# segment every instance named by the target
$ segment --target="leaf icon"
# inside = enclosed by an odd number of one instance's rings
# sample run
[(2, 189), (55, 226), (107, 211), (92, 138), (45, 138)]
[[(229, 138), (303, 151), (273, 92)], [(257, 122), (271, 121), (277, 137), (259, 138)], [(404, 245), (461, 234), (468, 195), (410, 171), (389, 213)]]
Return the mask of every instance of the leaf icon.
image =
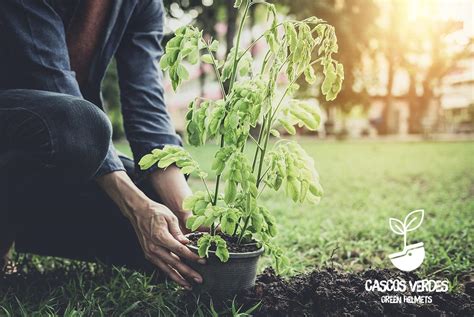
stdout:
[(405, 234), (404, 225), (400, 220), (394, 218), (390, 218), (389, 220), (389, 224), (392, 231), (397, 234), (399, 235), (403, 235)]
[(406, 230), (406, 232), (413, 231), (420, 227), (423, 221), (424, 217), (424, 210), (416, 210), (411, 212), (405, 217), (404, 222), (404, 226)]

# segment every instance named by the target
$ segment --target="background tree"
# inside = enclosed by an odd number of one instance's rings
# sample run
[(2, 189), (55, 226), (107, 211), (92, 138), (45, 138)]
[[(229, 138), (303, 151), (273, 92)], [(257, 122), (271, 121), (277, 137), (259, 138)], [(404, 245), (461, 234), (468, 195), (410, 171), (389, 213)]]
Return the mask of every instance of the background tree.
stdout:
[[(344, 66), (344, 70), (345, 76), (342, 89), (337, 99), (337, 102), (325, 103), (324, 98), (318, 95), (312, 95), (318, 98), (321, 104), (331, 107), (338, 107), (347, 113), (354, 105), (367, 105), (367, 99), (368, 95), (364, 85), (357, 85), (357, 81), (362, 79), (357, 76), (361, 67), (363, 57), (369, 55), (368, 47), (370, 41), (374, 34), (374, 24), (372, 23), (376, 18), (378, 14), (378, 8), (373, 0), (352, 0), (348, 1), (326, 0), (300, 0), (296, 1), (292, 0), (286, 0), (282, 1), (273, 1), (276, 3), (284, 3), (288, 8), (288, 13), (299, 19), (314, 15), (325, 20), (335, 27), (338, 39), (339, 51), (335, 56)], [(313, 90), (307, 90), (311, 95)]]
[[(412, 1), (404, 0), (399, 0), (395, 2), (377, 1), (383, 14), (377, 26), (377, 31), (372, 42), (374, 51), (378, 52), (376, 58), (372, 59), (373, 64), (371, 68), (375, 77), (385, 77), (382, 97), (384, 104), (381, 123), (378, 129), (381, 134), (396, 132), (391, 130), (390, 123), (392, 121), (391, 114), (395, 113), (393, 108), (394, 92), (397, 74), (406, 73), (408, 82), (408, 90), (398, 97), (408, 101), (409, 111), (408, 129), (409, 133), (424, 133), (424, 121), (433, 115), (431, 126), (436, 129), (436, 114), (440, 107), (440, 90), (443, 78), (456, 67), (457, 63), (471, 52), (472, 39), (467, 41), (457, 41), (452, 37), (453, 33), (461, 28), (463, 24), (447, 20), (441, 20), (436, 12), (439, 8), (429, 1), (421, 1), (417, 3), (419, 7), (414, 10)], [(386, 73), (381, 73), (382, 68)], [(434, 107), (430, 112), (430, 106)]]
[[(411, 51), (405, 53), (402, 60), (403, 65), (409, 74), (410, 82), (410, 88), (408, 94), (409, 109), (410, 113), (409, 120), (409, 133), (423, 133), (423, 120), (429, 116), (429, 109), (430, 105), (434, 106), (437, 111), (440, 107), (440, 92), (443, 78), (456, 67), (459, 61), (469, 56), (472, 51), (473, 38), (465, 42), (454, 42), (450, 36), (461, 27), (460, 23), (452, 21), (436, 21), (434, 17), (433, 7), (429, 7), (422, 10), (426, 13), (416, 19), (420, 26), (415, 30), (410, 38), (411, 43), (410, 47)], [(436, 125), (437, 121), (432, 123)]]

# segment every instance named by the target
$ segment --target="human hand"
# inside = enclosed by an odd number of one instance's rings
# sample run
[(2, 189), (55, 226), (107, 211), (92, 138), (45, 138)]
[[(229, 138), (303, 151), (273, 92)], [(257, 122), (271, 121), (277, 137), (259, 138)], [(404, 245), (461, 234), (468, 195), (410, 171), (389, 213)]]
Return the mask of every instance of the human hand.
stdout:
[(189, 241), (183, 234), (179, 226), (178, 218), (165, 206), (152, 201), (141, 192), (124, 172), (114, 172), (101, 177), (97, 180), (99, 184), (119, 207), (122, 212), (130, 221), (134, 228), (146, 258), (164, 272), (171, 279), (187, 289), (191, 289), (191, 285), (188, 281), (191, 279), (198, 283), (202, 283), (202, 277), (188, 266), (180, 260), (184, 258), (193, 261), (204, 264), (205, 260), (201, 258), (190, 250), (185, 246)]
[(183, 234), (180, 228), (178, 218), (165, 206), (149, 200), (145, 206), (128, 213), (129, 219), (134, 227), (146, 258), (148, 260), (158, 267), (174, 281), (186, 288), (190, 290), (191, 286), (188, 280), (192, 279), (197, 283), (202, 283), (202, 277), (188, 266), (180, 260), (185, 259), (203, 264), (205, 264), (205, 260), (201, 258), (190, 250), (184, 245), (190, 242)]

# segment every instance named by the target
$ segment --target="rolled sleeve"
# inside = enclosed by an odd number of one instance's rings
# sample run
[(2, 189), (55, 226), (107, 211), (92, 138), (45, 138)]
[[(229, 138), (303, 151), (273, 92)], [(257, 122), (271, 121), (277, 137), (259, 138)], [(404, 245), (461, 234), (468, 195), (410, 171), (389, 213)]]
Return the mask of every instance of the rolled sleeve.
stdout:
[(164, 99), (164, 91), (162, 83), (163, 75), (158, 66), (158, 62), (164, 52), (161, 43), (163, 36), (163, 24), (164, 18), (162, 1), (141, 1), (136, 8), (118, 49), (116, 55), (125, 131), (136, 162), (153, 149), (163, 147), (168, 144), (182, 146), (182, 140), (176, 133), (166, 107)]
[(126, 171), (126, 170), (116, 151), (112, 141), (110, 141), (110, 142), (107, 154), (105, 159), (103, 163), (97, 172), (95, 176), (95, 177), (99, 177), (113, 172), (120, 171)]

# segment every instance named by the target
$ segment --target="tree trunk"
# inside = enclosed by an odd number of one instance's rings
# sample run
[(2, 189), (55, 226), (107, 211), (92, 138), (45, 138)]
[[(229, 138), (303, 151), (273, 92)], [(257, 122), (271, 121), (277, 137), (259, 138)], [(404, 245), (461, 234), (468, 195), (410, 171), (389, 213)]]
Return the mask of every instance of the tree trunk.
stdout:
[(389, 58), (388, 61), (389, 64), (388, 69), (388, 74), (387, 93), (385, 97), (385, 104), (382, 113), (382, 119), (381, 124), (378, 130), (379, 134), (388, 134), (392, 132), (390, 125), (392, 112), (393, 102), (393, 97), (392, 93), (394, 81), (394, 76), (395, 70), (393, 58)]
[(420, 104), (421, 99), (416, 93), (416, 80), (414, 74), (410, 74), (410, 82), (408, 94), (407, 96), (409, 107), (408, 129), (410, 134), (417, 134), (421, 133), (422, 129), (421, 125)]

